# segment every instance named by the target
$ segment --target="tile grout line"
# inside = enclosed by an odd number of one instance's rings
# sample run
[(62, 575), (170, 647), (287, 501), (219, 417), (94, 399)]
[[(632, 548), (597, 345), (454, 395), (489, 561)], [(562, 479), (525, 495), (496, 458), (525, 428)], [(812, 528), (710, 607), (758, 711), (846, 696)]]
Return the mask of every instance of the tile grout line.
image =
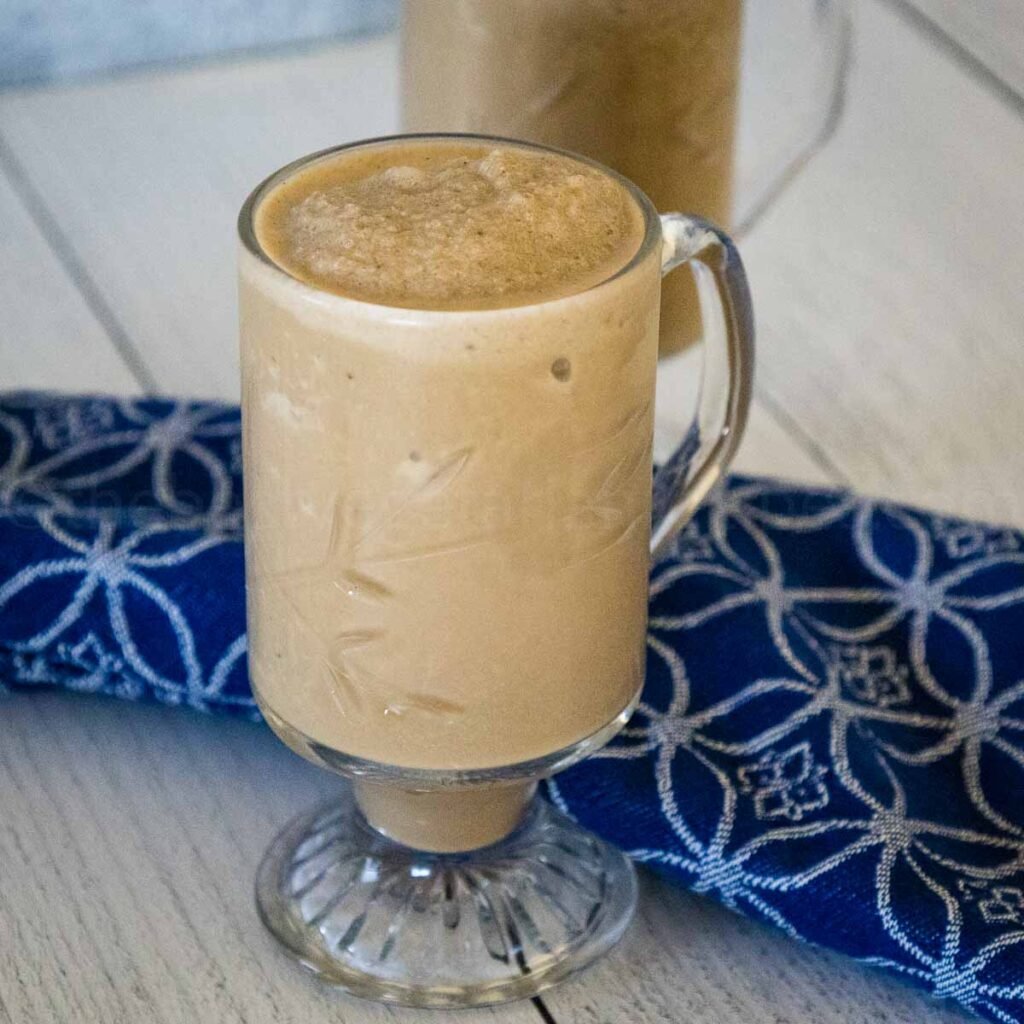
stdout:
[(557, 1024), (556, 1019), (540, 995), (530, 997), (530, 1001), (536, 1010), (544, 1024)]
[(926, 36), (948, 57), (970, 76), (979, 82), (1020, 117), (1024, 118), (1024, 95), (987, 65), (984, 60), (968, 48), (938, 23), (914, 4), (912, 0), (881, 0), (914, 29)]
[(35, 187), (5, 138), (0, 132), (0, 171), (4, 172), (12, 188), (55, 257), (106, 334), (113, 347), (139, 386), (147, 393), (154, 393), (160, 390), (155, 379), (142, 358), (136, 346), (110, 306), (58, 222)]
[(824, 449), (786, 409), (761, 387), (755, 390), (755, 398), (778, 427), (803, 448), (815, 464), (836, 483), (846, 487), (852, 487), (849, 477), (827, 453)]

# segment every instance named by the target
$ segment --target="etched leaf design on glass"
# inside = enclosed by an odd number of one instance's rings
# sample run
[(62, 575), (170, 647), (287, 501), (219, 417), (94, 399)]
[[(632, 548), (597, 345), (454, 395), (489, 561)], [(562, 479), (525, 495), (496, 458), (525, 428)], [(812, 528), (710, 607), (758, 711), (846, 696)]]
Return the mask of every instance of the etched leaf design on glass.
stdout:
[(357, 504), (345, 493), (335, 499), (328, 542), (323, 556), (315, 562), (273, 575), (270, 580), (279, 588), (294, 614), (294, 621), (314, 642), (318, 662), (337, 708), (344, 716), (363, 711), (369, 698), (384, 706), (385, 713), (401, 714), (410, 709), (431, 715), (457, 713), (461, 708), (453, 702), (409, 692), (395, 692), (394, 682), (381, 680), (360, 661), (359, 652), (384, 639), (388, 632), (386, 608), (394, 593), (379, 575), (380, 566), (440, 554), (437, 546), (405, 550), (388, 544), (397, 527), (417, 506), (437, 499), (458, 479), (473, 455), (473, 448), (460, 448), (440, 460), (420, 482), (385, 506), (386, 510), (370, 522)]

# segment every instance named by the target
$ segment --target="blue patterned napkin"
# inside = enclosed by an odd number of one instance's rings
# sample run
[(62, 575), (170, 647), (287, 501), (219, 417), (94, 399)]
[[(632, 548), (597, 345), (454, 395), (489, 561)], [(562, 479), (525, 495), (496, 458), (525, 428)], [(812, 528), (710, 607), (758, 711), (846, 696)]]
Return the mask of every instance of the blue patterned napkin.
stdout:
[[(715, 493), (652, 574), (648, 674), (642, 704), (630, 725), (609, 748), (550, 784), (551, 799), (585, 824), (690, 887), (800, 937), (894, 971), (995, 1021), (1024, 1023), (1024, 535), (828, 491), (736, 478)], [(246, 679), (238, 415), (234, 406), (15, 394), (0, 397), (0, 680), (14, 687), (46, 684), (258, 718)]]

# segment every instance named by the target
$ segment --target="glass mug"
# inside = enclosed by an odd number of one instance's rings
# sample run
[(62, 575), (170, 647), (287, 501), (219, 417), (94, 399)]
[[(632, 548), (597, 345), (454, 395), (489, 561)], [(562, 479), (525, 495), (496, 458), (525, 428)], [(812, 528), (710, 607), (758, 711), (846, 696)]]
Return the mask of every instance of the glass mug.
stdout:
[[(839, 117), (846, 71), (849, 33), (846, 0), (477, 0), (404, 0), (401, 21), (401, 100), (403, 128), (412, 131), (461, 131), (517, 137), (582, 153), (608, 165), (639, 185), (660, 210), (686, 210), (741, 233), (750, 226), (831, 132)], [(662, 293), (661, 355), (678, 352), (700, 337), (700, 309), (688, 274), (668, 279)]]
[[(456, 1008), (530, 996), (596, 958), (621, 936), (635, 907), (636, 881), (629, 859), (535, 796), (538, 781), (597, 751), (629, 720), (644, 680), (648, 571), (731, 461), (742, 433), (753, 387), (753, 326), (746, 278), (731, 240), (706, 221), (677, 214), (660, 215), (639, 188), (598, 163), (572, 156), (621, 182), (643, 223), (643, 241), (630, 261), (604, 282), (565, 297), (483, 310), (417, 310), (358, 301), (299, 282), (271, 260), (260, 244), (255, 217), (263, 200), (299, 170), (367, 148), (464, 141), (545, 151), (545, 147), (482, 136), (404, 136), (345, 145), (301, 159), (270, 176), (249, 196), (239, 216), (246, 565), (250, 672), (263, 715), (281, 739), (306, 759), (353, 779), (353, 788), (296, 820), (274, 841), (257, 874), (257, 902), (263, 922), (298, 960), (353, 994), (408, 1005)], [(651, 484), (651, 446), (661, 277), (684, 263), (694, 271), (708, 315), (703, 389), (687, 441)]]

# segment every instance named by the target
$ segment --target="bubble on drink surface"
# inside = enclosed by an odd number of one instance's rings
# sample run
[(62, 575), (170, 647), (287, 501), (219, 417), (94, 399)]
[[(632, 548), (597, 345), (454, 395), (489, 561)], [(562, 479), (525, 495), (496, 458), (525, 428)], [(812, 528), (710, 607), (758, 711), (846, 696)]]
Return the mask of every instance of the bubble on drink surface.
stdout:
[(382, 172), (382, 176), (387, 183), (402, 191), (413, 191), (423, 187), (429, 180), (427, 175), (421, 169), (403, 165), (388, 168)]
[(550, 370), (553, 377), (560, 382), (566, 382), (570, 380), (572, 368), (570, 360), (564, 357), (559, 357), (552, 362)]
[(496, 187), (507, 191), (512, 186), (512, 171), (507, 153), (494, 149), (478, 162), (479, 173), (493, 183)]
[(379, 151), (364, 164), (355, 156), (316, 164), (287, 181), (261, 205), (258, 235), (274, 260), (312, 285), (367, 301), (418, 308), (484, 308), (538, 301), (583, 291), (612, 275), (633, 256), (642, 238), (642, 220), (628, 192), (609, 175), (564, 155), (512, 147), (410, 145), (396, 148), (391, 166), (381, 166)]

